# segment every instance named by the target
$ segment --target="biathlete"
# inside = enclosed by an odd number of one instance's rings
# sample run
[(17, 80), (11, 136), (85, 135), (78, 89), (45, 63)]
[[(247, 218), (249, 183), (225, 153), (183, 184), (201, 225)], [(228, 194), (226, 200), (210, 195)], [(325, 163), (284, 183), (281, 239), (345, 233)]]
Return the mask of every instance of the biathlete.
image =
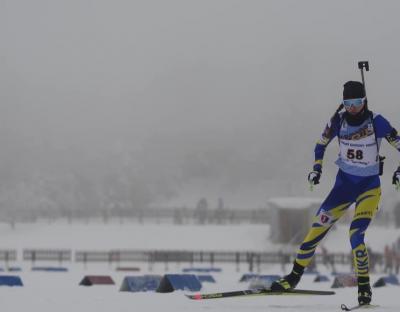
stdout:
[[(299, 282), (305, 269), (310, 263), (318, 245), (332, 227), (345, 213), (350, 206), (355, 202), (355, 213), (351, 223), (349, 233), (358, 285), (358, 299), (360, 306), (371, 303), (372, 294), (370, 285), (368, 253), (364, 240), (365, 233), (378, 208), (381, 192), (379, 176), (383, 167), (383, 158), (379, 156), (380, 141), (384, 138), (400, 152), (400, 138), (397, 132), (383, 116), (372, 112), (368, 109), (367, 100), (363, 83), (356, 81), (349, 81), (344, 84), (342, 104), (327, 125), (315, 148), (315, 161), (312, 172), (308, 176), (308, 181), (313, 185), (319, 184), (322, 171), (322, 161), (327, 146), (337, 136), (338, 140), (340, 153), (336, 162), (339, 168), (334, 186), (312, 220), (312, 225), (307, 235), (298, 250), (291, 273), (272, 283), (271, 289), (275, 291), (283, 291), (295, 288)], [(393, 175), (393, 183), (398, 189), (400, 185), (400, 165)], [(341, 112), (344, 106), (345, 111)]]

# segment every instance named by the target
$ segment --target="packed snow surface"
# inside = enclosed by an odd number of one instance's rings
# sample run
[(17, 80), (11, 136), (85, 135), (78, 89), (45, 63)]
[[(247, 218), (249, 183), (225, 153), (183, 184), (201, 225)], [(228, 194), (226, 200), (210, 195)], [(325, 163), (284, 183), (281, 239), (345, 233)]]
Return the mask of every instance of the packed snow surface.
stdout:
[[(119, 292), (124, 276), (147, 274), (181, 273), (186, 264), (170, 264), (166, 273), (163, 263), (155, 265), (151, 271), (146, 263), (128, 264), (140, 268), (141, 272), (117, 272), (114, 265), (102, 264), (89, 264), (86, 269), (81, 263), (70, 262), (61, 264), (68, 268), (69, 272), (31, 272), (31, 263), (22, 261), (21, 254), (22, 248), (62, 248), (100, 250), (107, 250), (111, 248), (153, 249), (198, 250), (243, 250), (264, 251), (273, 248), (279, 250), (280, 246), (272, 244), (268, 239), (268, 227), (264, 225), (196, 226), (192, 225), (174, 226), (165, 224), (151, 225), (142, 225), (134, 223), (119, 224), (115, 223), (106, 225), (101, 223), (74, 224), (56, 223), (17, 224), (15, 230), (4, 224), (0, 224), (0, 249), (13, 248), (19, 251), (18, 261), (12, 265), (22, 267), (22, 272), (0, 272), (4, 275), (17, 275), (21, 277), (25, 287), (0, 287), (1, 311), (24, 311), (59, 312), (82, 311), (104, 312), (115, 311), (160, 311), (164, 312), (195, 311), (227, 311), (231, 312), (266, 311), (280, 312), (287, 311), (315, 312), (326, 311), (340, 311), (340, 304), (356, 305), (356, 288), (337, 289), (334, 296), (259, 296), (247, 298), (232, 298), (201, 301), (193, 301), (185, 298), (183, 290), (167, 294)], [(217, 282), (216, 284), (203, 283), (202, 292), (214, 292), (247, 289), (249, 284), (239, 282), (241, 275), (247, 272), (247, 264), (241, 264), (239, 272), (234, 264), (214, 265), (223, 269), (221, 273), (212, 273)], [(373, 302), (381, 306), (373, 311), (400, 311), (400, 301), (398, 297), (400, 288), (396, 285), (373, 289)], [(373, 249), (380, 250), (388, 239), (395, 240), (396, 229), (370, 228), (368, 238)], [(329, 248), (346, 251), (349, 247), (346, 227), (335, 230), (323, 244)], [(110, 275), (117, 285), (84, 287), (78, 285), (84, 276), (93, 274)], [(331, 275), (331, 282), (313, 283), (314, 275), (305, 275), (298, 288), (329, 290), (333, 280)], [(263, 265), (260, 274), (285, 274), (278, 265)], [(373, 281), (384, 275), (379, 272), (371, 276)], [(322, 273), (329, 274), (326, 267), (319, 268)], [(347, 267), (337, 269), (347, 271)], [(295, 245), (286, 247), (294, 249)]]

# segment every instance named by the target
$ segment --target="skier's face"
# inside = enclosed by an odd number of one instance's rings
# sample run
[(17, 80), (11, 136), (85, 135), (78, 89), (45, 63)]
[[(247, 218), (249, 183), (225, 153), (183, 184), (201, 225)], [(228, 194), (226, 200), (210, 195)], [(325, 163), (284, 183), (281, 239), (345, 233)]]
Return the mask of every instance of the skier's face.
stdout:
[(343, 102), (342, 102), (347, 112), (348, 112), (353, 115), (354, 115), (362, 111), (365, 105), (366, 100), (365, 96), (364, 98), (360, 98), (348, 99), (343, 100)]
[(365, 104), (360, 105), (362, 106), (353, 106), (347, 107), (345, 106), (346, 111), (352, 115), (355, 115), (362, 111), (365, 105)]

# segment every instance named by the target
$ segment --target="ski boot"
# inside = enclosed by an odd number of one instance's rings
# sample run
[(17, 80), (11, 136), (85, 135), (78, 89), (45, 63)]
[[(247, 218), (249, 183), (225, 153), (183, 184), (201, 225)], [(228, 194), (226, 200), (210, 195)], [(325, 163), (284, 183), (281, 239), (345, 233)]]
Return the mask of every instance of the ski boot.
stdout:
[(369, 278), (363, 277), (359, 277), (358, 280), (358, 299), (359, 305), (369, 305), (371, 301), (372, 297), (372, 293), (371, 288), (369, 282)]
[(295, 262), (291, 273), (278, 280), (273, 282), (271, 285), (271, 289), (272, 291), (281, 292), (293, 289), (296, 287), (300, 280), (304, 271), (304, 267), (301, 266)]

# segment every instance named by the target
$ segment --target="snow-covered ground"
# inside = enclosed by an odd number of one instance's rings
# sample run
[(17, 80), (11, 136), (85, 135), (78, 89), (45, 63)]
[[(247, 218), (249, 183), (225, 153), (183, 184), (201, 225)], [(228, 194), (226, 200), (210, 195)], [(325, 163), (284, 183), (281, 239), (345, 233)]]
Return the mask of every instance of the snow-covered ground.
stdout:
[[(27, 223), (17, 224), (14, 230), (8, 224), (0, 223), (0, 248), (22, 249), (27, 248), (65, 248), (75, 250), (83, 249), (92, 250), (124, 249), (195, 250), (244, 251), (277, 251), (283, 249), (290, 251), (296, 247), (274, 244), (269, 240), (270, 234), (268, 225), (251, 225), (247, 224), (227, 225), (182, 225), (176, 226), (169, 224), (143, 224), (126, 222), (121, 225), (117, 220), (109, 223), (93, 222), (86, 224), (82, 222), (75, 222), (69, 225), (66, 221)], [(400, 231), (392, 227), (385, 227), (371, 226), (366, 235), (368, 246), (374, 251), (383, 252), (385, 244), (392, 245), (400, 236)], [(349, 225), (343, 223), (332, 229), (323, 242), (324, 246), (331, 252), (350, 252), (350, 247), (348, 235)]]
[[(280, 247), (268, 242), (268, 227), (261, 225), (211, 226), (189, 226), (122, 224), (69, 224), (59, 223), (17, 224), (15, 231), (5, 224), (0, 224), (0, 248), (16, 248), (19, 253), (19, 260), (15, 265), (23, 267), (23, 271), (14, 273), (22, 278), (25, 287), (0, 287), (0, 303), (1, 311), (33, 311), (50, 312), (91, 311), (95, 312), (124, 311), (161, 311), (165, 312), (194, 311), (228, 311), (232, 312), (265, 311), (281, 312), (286, 311), (339, 311), (341, 303), (352, 305), (356, 303), (356, 288), (337, 289), (335, 296), (303, 296), (295, 297), (263, 296), (247, 298), (234, 298), (203, 301), (190, 301), (180, 291), (168, 294), (118, 292), (124, 276), (149, 273), (156, 274), (164, 274), (164, 264), (157, 264), (150, 273), (147, 264), (133, 264), (142, 268), (140, 273), (118, 272), (107, 264), (90, 264), (87, 269), (75, 262), (65, 264), (70, 272), (59, 273), (31, 272), (29, 262), (22, 262), (20, 258), (22, 248), (50, 248), (93, 249), (106, 250), (112, 248), (164, 249), (217, 250), (247, 250), (262, 251)], [(248, 288), (249, 283), (238, 283), (242, 274), (247, 272), (247, 265), (243, 265), (238, 273), (234, 265), (215, 266), (222, 267), (222, 273), (212, 273), (218, 283), (214, 284), (203, 283), (202, 292), (227, 291)], [(400, 287), (392, 286), (374, 289), (374, 302), (382, 306), (376, 311), (400, 311), (400, 301), (397, 296), (400, 292)], [(329, 248), (337, 250), (348, 250), (347, 228), (341, 226), (328, 237), (324, 244)], [(394, 240), (396, 229), (370, 228), (369, 235), (370, 243), (375, 250), (379, 250), (389, 237)], [(83, 287), (78, 285), (84, 275), (90, 274), (110, 275), (117, 284), (113, 286), (103, 286)], [(312, 275), (306, 275), (298, 286), (302, 288), (329, 290), (332, 282), (314, 284)], [(268, 265), (261, 268), (263, 274), (284, 274), (279, 266)], [(186, 265), (170, 264), (168, 273), (180, 273)], [(382, 275), (376, 274), (372, 276), (373, 282)], [(0, 274), (13, 274), (7, 272)]]
[[(0, 293), (1, 311), (33, 311), (50, 312), (91, 311), (95, 312), (158, 311), (168, 312), (205, 311), (233, 311), (237, 312), (260, 311), (316, 311), (339, 311), (341, 303), (352, 305), (356, 303), (356, 288), (346, 288), (336, 290), (336, 295), (330, 296), (299, 296), (293, 297), (265, 296), (245, 298), (232, 298), (203, 301), (191, 301), (184, 296), (184, 292), (180, 291), (166, 294), (152, 293), (140, 293), (118, 292), (124, 276), (133, 274), (112, 271), (104, 267), (86, 271), (76, 268), (67, 273), (43, 273), (26, 271), (19, 274), (26, 286), (13, 288), (5, 287), (0, 287)], [(243, 289), (248, 288), (248, 283), (238, 283), (241, 274), (228, 267), (223, 267), (223, 272), (214, 275), (217, 282), (215, 285), (203, 283), (203, 292), (225, 291)], [(374, 289), (374, 302), (382, 306), (379, 311), (398, 312), (400, 308), (400, 302), (398, 298), (400, 287), (392, 286)], [(109, 274), (115, 281), (117, 285), (109, 286), (95, 286), (89, 287), (77, 286), (85, 274)], [(312, 282), (313, 276), (305, 276), (298, 287), (313, 289), (329, 290), (331, 282), (317, 284)], [(272, 268), (262, 273), (276, 273), (279, 269), (274, 270)], [(169, 273), (180, 271), (171, 269)]]

